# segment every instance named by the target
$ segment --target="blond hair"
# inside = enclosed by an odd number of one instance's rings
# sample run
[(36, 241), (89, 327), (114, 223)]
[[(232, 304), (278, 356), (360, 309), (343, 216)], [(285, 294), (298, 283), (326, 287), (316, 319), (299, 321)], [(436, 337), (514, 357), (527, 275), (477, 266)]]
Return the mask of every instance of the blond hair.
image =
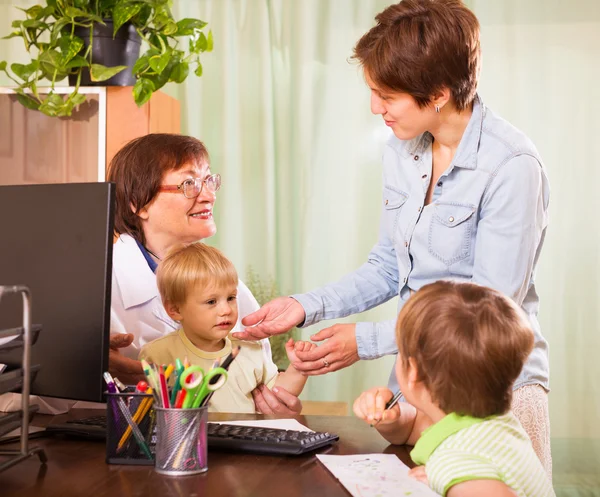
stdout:
[(534, 345), (533, 332), (524, 314), (516, 304), (499, 292), (477, 284), (439, 281), (422, 288), (411, 297), (400, 312), (396, 329), (399, 354), (405, 368), (411, 356), (416, 363), (419, 379), (427, 388), (433, 401), (446, 413), (454, 412), (479, 418), (506, 413), (510, 409), (513, 385)]
[(172, 248), (158, 266), (156, 273), (158, 287), (163, 303), (170, 302), (177, 305), (185, 302), (190, 291), (196, 287), (212, 287), (238, 286), (238, 276), (234, 266), (218, 249), (208, 246), (201, 242), (196, 242), (186, 245), (179, 245)]

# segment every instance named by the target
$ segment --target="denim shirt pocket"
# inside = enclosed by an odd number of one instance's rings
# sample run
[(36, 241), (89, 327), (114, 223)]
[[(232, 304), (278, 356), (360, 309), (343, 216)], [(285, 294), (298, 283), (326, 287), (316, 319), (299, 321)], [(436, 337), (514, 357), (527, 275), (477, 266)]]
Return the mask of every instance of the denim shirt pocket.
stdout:
[(402, 205), (408, 200), (408, 194), (389, 185), (385, 185), (383, 192), (383, 206), (385, 210), (386, 227), (388, 232), (389, 237), (392, 241), (397, 228), (398, 219)]
[(434, 205), (434, 211), (430, 225), (428, 245), (430, 254), (443, 261), (446, 265), (450, 265), (469, 257), (471, 250), (471, 243), (474, 219), (473, 215), (477, 209), (474, 205), (448, 202), (439, 202)]

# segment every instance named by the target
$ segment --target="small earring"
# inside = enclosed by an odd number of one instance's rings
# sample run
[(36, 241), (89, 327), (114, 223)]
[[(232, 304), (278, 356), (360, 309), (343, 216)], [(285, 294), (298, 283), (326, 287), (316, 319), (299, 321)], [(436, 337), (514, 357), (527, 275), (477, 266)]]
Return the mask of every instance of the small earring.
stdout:
[(436, 113), (440, 113), (440, 109), (439, 105), (436, 105), (435, 108)]

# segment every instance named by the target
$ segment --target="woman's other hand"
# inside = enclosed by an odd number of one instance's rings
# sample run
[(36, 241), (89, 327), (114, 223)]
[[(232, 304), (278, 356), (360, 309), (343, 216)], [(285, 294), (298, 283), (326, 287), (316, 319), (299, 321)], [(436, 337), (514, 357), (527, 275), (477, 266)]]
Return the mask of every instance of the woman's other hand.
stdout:
[(109, 353), (109, 371), (113, 377), (117, 377), (122, 382), (127, 385), (135, 385), (139, 381), (145, 379), (142, 367), (141, 362), (127, 357), (122, 354), (119, 349), (127, 347), (132, 343), (134, 338), (132, 334), (115, 333), (111, 333), (109, 342), (110, 346)]
[(393, 392), (385, 387), (376, 387), (362, 393), (355, 401), (353, 405), (353, 410), (356, 416), (361, 419), (372, 425), (384, 425), (396, 422), (400, 416), (400, 407), (399, 402), (390, 409), (386, 410), (385, 406), (393, 397)]
[(313, 347), (309, 350), (294, 350), (299, 361), (292, 361), (293, 367), (307, 375), (321, 375), (347, 367), (353, 364), (359, 360), (358, 352), (355, 333), (356, 328), (356, 324), (336, 324), (336, 325), (323, 329), (310, 338), (314, 341), (327, 341), (318, 347)]
[(255, 312), (246, 316), (242, 320), (242, 324), (247, 327), (244, 331), (233, 333), (234, 337), (240, 340), (257, 340), (284, 333), (303, 322), (305, 318), (305, 311), (299, 302), (290, 297), (279, 297), (267, 303)]
[(255, 405), (256, 411), (263, 414), (292, 415), (296, 415), (300, 414), (302, 407), (301, 401), (282, 387), (274, 387), (272, 391), (262, 383), (252, 391), (252, 394)]

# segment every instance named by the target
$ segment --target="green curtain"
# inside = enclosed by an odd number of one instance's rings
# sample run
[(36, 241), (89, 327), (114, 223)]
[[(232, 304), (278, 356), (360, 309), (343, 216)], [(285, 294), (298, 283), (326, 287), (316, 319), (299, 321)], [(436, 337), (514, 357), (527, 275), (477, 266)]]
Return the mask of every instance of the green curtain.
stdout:
[[(380, 155), (389, 131), (369, 111), (369, 95), (358, 66), (348, 61), (354, 43), (372, 25), (374, 15), (392, 2), (371, 0), (181, 0), (174, 5), (179, 17), (198, 17), (209, 22), (215, 38), (215, 52), (204, 57), (204, 76), (165, 90), (181, 99), (183, 131), (204, 140), (211, 152), (213, 168), (225, 178), (216, 209), (219, 233), (211, 240), (235, 262), (242, 277), (250, 266), (264, 279), (274, 278), (282, 294), (305, 291), (336, 279), (360, 265), (376, 240), (381, 182)], [(544, 158), (552, 186), (550, 226), (535, 280), (541, 297), (540, 321), (550, 345), (552, 390), (550, 396), (555, 485), (558, 496), (600, 496), (600, 423), (600, 362), (596, 356), (600, 348), (600, 232), (594, 220), (600, 211), (600, 197), (595, 193), (600, 182), (600, 167), (595, 148), (600, 130), (600, 101), (596, 96), (600, 72), (600, 3), (595, 0), (502, 0), (467, 0), (482, 23), (483, 66), (479, 91), (487, 105), (530, 135)], [(358, 364), (343, 371), (309, 380), (303, 399), (352, 401), (363, 389), (386, 382), (393, 362), (390, 357)], [(395, 315), (395, 300), (375, 310), (344, 321), (389, 319)], [(0, 41), (0, 59), (20, 60), (25, 52), (16, 40)], [(20, 17), (20, 11), (0, 2), (0, 32), (9, 33), (11, 20)], [(305, 338), (330, 323), (324, 323), (302, 333)], [(22, 6), (37, 3), (22, 1), (11, 4)]]

